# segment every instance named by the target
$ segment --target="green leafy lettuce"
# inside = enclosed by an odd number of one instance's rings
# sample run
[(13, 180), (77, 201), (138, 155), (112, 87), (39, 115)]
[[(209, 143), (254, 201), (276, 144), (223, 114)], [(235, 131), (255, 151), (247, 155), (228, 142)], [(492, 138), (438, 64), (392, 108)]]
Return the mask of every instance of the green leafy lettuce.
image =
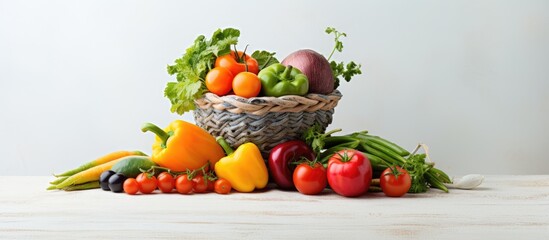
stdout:
[(259, 70), (261, 70), (271, 65), (280, 62), (274, 57), (275, 53), (276, 52), (272, 52), (262, 51), (257, 50), (250, 56), (258, 61)]
[(171, 112), (175, 112), (181, 114), (195, 109), (194, 100), (200, 98), (207, 90), (204, 81), (206, 75), (209, 70), (213, 68), (216, 57), (231, 53), (230, 46), (237, 44), (240, 31), (232, 28), (217, 29), (209, 40), (202, 35), (198, 36), (190, 47), (186, 49), (185, 54), (180, 58), (176, 59), (174, 65), (168, 65), (167, 70), (170, 75), (175, 75), (177, 81), (167, 83), (164, 93), (171, 103)]

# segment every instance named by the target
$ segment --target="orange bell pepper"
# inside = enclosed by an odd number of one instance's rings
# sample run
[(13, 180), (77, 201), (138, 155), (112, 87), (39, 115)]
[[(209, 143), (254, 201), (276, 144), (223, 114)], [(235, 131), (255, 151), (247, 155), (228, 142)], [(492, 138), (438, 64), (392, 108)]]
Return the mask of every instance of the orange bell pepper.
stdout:
[(223, 150), (214, 137), (201, 128), (193, 124), (180, 120), (174, 120), (168, 127), (163, 130), (157, 126), (151, 123), (147, 123), (143, 125), (142, 130), (144, 132), (150, 131), (156, 134), (156, 140), (152, 147), (152, 161), (160, 166), (168, 168), (174, 171), (182, 171), (199, 169), (209, 162), (211, 170), (218, 160), (225, 156)]

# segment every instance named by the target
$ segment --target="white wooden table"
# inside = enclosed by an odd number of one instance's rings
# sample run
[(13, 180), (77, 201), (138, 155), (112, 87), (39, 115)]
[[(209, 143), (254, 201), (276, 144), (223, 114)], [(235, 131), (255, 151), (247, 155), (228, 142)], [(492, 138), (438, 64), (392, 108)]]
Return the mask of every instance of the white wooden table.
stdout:
[(234, 193), (229, 195), (207, 194), (184, 195), (174, 194), (156, 194), (131, 196), (123, 193), (117, 194), (100, 190), (90, 190), (73, 192), (45, 191), (52, 177), (0, 177), (0, 239), (50, 238), (55, 239), (128, 239), (161, 238), (184, 239), (314, 239), (452, 239), (549, 239), (549, 175), (537, 176), (487, 176), (480, 188), (475, 190), (454, 190), (448, 194), (434, 190), (424, 194), (408, 194), (402, 198), (385, 198), (382, 193), (368, 194), (360, 198), (345, 198), (330, 192), (317, 196), (308, 196), (297, 193), (274, 190), (248, 194)]

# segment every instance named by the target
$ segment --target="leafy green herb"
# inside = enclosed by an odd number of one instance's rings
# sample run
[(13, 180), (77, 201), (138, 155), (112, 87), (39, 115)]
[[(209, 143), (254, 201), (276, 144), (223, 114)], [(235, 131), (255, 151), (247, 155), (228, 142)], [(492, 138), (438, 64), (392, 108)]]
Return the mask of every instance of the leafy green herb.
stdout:
[(324, 140), (323, 132), (324, 132), (318, 124), (314, 124), (314, 125), (308, 128), (303, 134), (302, 139), (312, 148), (315, 153), (319, 153), (320, 151), (324, 149), (324, 143), (323, 138)]
[(402, 167), (407, 170), (410, 175), (412, 184), (408, 192), (413, 193), (419, 193), (426, 192), (430, 187), (429, 183), (425, 177), (425, 173), (432, 167), (425, 163), (426, 154), (416, 154), (409, 157), (406, 162)]
[(209, 41), (202, 35), (198, 36), (190, 47), (186, 49), (185, 54), (180, 58), (175, 60), (175, 64), (167, 66), (167, 70), (170, 75), (176, 75), (177, 82), (169, 82), (166, 87), (164, 92), (165, 96), (169, 99), (172, 105), (171, 112), (175, 112), (182, 114), (191, 110), (195, 109), (194, 100), (200, 98), (207, 90), (204, 83), (204, 79), (208, 71), (213, 68), (216, 57), (231, 53), (230, 46), (236, 44), (240, 35), (240, 31), (232, 28), (219, 29), (214, 32)]
[(351, 78), (355, 75), (358, 75), (362, 73), (360, 67), (361, 67), (360, 63), (358, 66), (355, 62), (351, 61), (346, 65), (342, 62), (338, 63), (334, 61), (331, 61), (330, 64), (334, 77), (334, 88), (337, 89), (337, 88), (340, 84), (340, 77), (344, 77), (343, 78), (346, 82), (350, 82)]
[[(348, 82), (351, 80), (354, 75), (362, 74), (361, 69), (361, 64), (357, 64), (352, 61), (346, 64), (343, 62), (337, 62), (332, 60), (330, 63), (330, 66), (332, 70), (334, 78), (334, 86), (335, 90), (340, 84), (340, 76)], [(328, 34), (334, 34), (335, 45), (333, 49), (328, 58), (328, 62), (330, 60), (335, 51), (342, 52), (343, 48), (343, 44), (340, 40), (341, 37), (347, 37), (346, 33), (340, 32), (333, 27), (329, 27), (324, 31)]]
[(313, 151), (318, 155), (322, 150), (324, 150), (325, 143), (325, 139), (329, 137), (330, 137), (331, 134), (341, 131), (341, 129), (335, 129), (331, 131), (324, 133), (324, 129), (318, 124), (314, 124), (314, 125), (310, 127), (303, 133), (302, 138), (308, 145), (312, 147)]
[(339, 40), (341, 36), (345, 37), (347, 36), (346, 33), (340, 32), (335, 29), (336, 28), (331, 27), (327, 27), (325, 31), (328, 34), (334, 33), (335, 38), (334, 39), (336, 44), (334, 48), (327, 59), (329, 61), (336, 50), (339, 52), (342, 52), (343, 48), (343, 43)]
[(260, 51), (258, 50), (253, 53), (252, 53), (251, 57), (257, 60), (259, 66), (259, 70), (261, 70), (275, 63), (279, 63), (279, 61), (274, 57), (275, 53), (275, 52)]

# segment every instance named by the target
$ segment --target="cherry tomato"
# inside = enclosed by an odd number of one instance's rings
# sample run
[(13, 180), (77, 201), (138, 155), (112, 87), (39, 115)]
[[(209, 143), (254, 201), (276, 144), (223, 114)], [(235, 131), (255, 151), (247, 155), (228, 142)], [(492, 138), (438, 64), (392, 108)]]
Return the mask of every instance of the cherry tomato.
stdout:
[(173, 177), (170, 173), (166, 172), (161, 172), (163, 173), (160, 173), (157, 179), (158, 183), (158, 188), (164, 193), (171, 193), (174, 188), (175, 182)]
[(232, 90), (232, 83), (234, 76), (228, 69), (221, 67), (215, 67), (206, 74), (205, 80), (206, 86), (209, 91), (220, 96), (226, 95), (228, 93)]
[(219, 194), (227, 194), (231, 192), (232, 187), (229, 181), (221, 178), (215, 181), (215, 192)]
[(246, 98), (249, 98), (258, 96), (261, 90), (261, 82), (256, 74), (249, 72), (241, 72), (234, 77), (232, 84), (233, 90), (236, 95)]
[(215, 190), (215, 181), (209, 180), (207, 182), (207, 191), (210, 192), (214, 192)]
[(140, 173), (136, 178), (137, 183), (138, 181), (139, 187), (139, 191), (144, 194), (148, 194), (153, 192), (157, 187), (157, 180), (155, 176), (149, 176), (149, 174), (145, 173)]
[(203, 193), (207, 191), (207, 184), (203, 176), (199, 175), (197, 176), (196, 176), (192, 179), (193, 185), (193, 191), (196, 193)]
[(296, 188), (300, 193), (308, 195), (315, 195), (321, 192), (326, 188), (327, 184), (326, 170), (321, 163), (316, 163), (312, 166), (308, 163), (303, 163), (298, 165), (294, 171), (293, 176), (293, 181)]
[(362, 152), (351, 149), (347, 149), (336, 152), (329, 160), (327, 170), (327, 178), (330, 186), (337, 194), (347, 197), (356, 197), (361, 195), (368, 190), (371, 182), (372, 174), (372, 168), (369, 160)]
[(126, 194), (135, 195), (139, 190), (139, 185), (135, 178), (129, 178), (125, 180), (123, 186), (124, 192), (128, 193)]
[(220, 56), (216, 59), (215, 67), (222, 67), (228, 69), (235, 77), (239, 73), (246, 71), (246, 64), (247, 66), (247, 71), (256, 74), (259, 72), (259, 68), (257, 60), (242, 52), (243, 51), (239, 51), (235, 55), (235, 51), (231, 51), (231, 53), (226, 55)]
[(395, 197), (399, 197), (405, 195), (411, 187), (411, 178), (408, 172), (397, 165), (396, 167), (390, 167), (384, 170), (381, 175), (380, 180), (380, 185), (383, 191), (386, 196)]
[(193, 188), (193, 184), (192, 180), (189, 180), (187, 175), (185, 174), (177, 177), (175, 181), (175, 186), (177, 191), (182, 194), (187, 194), (191, 192)]

